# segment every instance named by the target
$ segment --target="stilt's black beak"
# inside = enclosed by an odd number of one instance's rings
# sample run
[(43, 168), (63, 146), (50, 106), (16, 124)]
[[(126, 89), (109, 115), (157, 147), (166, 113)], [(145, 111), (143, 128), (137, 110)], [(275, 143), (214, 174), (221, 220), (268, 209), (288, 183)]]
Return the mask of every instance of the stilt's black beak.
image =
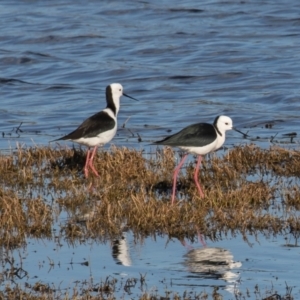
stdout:
[(240, 131), (234, 127), (232, 127), (233, 130), (243, 135), (244, 138), (248, 138), (246, 137), (250, 136)]
[(127, 97), (136, 101), (140, 101), (136, 99), (124, 93), (123, 92), (123, 96)]

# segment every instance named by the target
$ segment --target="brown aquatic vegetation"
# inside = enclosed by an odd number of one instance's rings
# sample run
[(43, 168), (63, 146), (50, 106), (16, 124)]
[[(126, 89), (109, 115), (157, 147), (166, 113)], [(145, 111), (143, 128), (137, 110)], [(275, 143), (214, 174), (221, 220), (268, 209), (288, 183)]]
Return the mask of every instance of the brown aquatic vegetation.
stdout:
[(0, 188), (0, 209), (1, 213), (0, 224), (0, 245), (4, 246), (15, 247), (22, 245), (25, 241), (25, 236), (41, 238), (51, 237), (51, 229), (53, 221), (52, 218), (52, 213), (47, 204), (44, 203), (41, 199), (25, 198), (19, 198), (16, 192), (7, 191)]
[[(21, 288), (18, 286), (14, 286), (6, 285), (4, 289), (0, 292), (0, 299), (4, 299), (13, 300), (17, 299), (38, 300), (49, 300), (56, 299), (75, 300), (79, 299), (86, 300), (116, 300), (115, 293), (123, 285), (118, 280), (111, 276), (108, 276), (104, 282), (96, 283), (87, 281), (83, 282), (77, 282), (76, 286), (70, 291), (63, 289), (38, 282), (31, 284), (27, 283), (25, 288)], [(212, 292), (205, 292), (205, 291), (198, 293), (194, 291), (189, 292), (185, 291), (182, 295), (171, 291), (166, 288), (165, 294), (161, 295), (154, 291), (147, 293), (143, 292), (137, 299), (142, 300), (163, 300), (161, 299), (176, 300), (192, 299), (203, 300), (220, 300), (224, 299), (221, 293), (219, 293), (219, 288), (215, 287)], [(293, 300), (292, 291), (292, 287), (286, 286), (286, 291), (285, 295), (278, 294), (273, 286), (270, 290), (261, 291), (258, 285), (253, 291), (248, 290), (246, 294), (244, 294), (238, 290), (234, 291), (234, 298), (240, 300), (248, 298), (266, 300), (280, 299), (285, 300)], [(131, 278), (126, 281), (123, 287), (124, 291), (130, 295), (132, 300), (131, 290), (138, 285), (142, 291), (146, 289), (147, 285), (145, 278), (142, 277), (138, 278)]]
[[(300, 172), (300, 151), (278, 148), (262, 149), (253, 145), (232, 148), (222, 158), (215, 155), (206, 158), (201, 167), (199, 179), (205, 190), (205, 199), (200, 199), (193, 181), (193, 161), (188, 164), (185, 172), (180, 173), (178, 181), (178, 202), (175, 206), (170, 205), (170, 193), (172, 185), (172, 173), (176, 163), (176, 155), (171, 148), (163, 148), (150, 155), (131, 149), (113, 147), (109, 152), (99, 152), (94, 162), (100, 178), (91, 177), (86, 180), (82, 173), (86, 153), (76, 149), (53, 149), (49, 147), (19, 149), (10, 155), (0, 157), (1, 187), (0, 193), (1, 203), (1, 229), (0, 243), (8, 245), (18, 245), (23, 243), (26, 235), (38, 238), (51, 237), (53, 222), (60, 222), (61, 235), (73, 242), (77, 239), (97, 238), (101, 241), (120, 236), (124, 227), (131, 230), (138, 236), (164, 234), (181, 239), (185, 237), (192, 239), (200, 232), (211, 239), (217, 239), (222, 234), (241, 232), (246, 237), (247, 233), (263, 232), (267, 234), (276, 234), (290, 228), (299, 228), (298, 220), (290, 215), (284, 219), (275, 215), (273, 209), (285, 210), (287, 207), (300, 208), (300, 193), (297, 183), (297, 177)], [(69, 217), (67, 222), (61, 222), (59, 216), (62, 211), (68, 212)]]

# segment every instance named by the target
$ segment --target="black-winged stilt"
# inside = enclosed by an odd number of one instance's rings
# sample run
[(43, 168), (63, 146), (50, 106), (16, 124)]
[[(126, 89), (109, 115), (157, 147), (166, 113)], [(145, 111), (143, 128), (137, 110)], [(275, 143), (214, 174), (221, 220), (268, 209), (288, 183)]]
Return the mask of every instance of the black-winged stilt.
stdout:
[(154, 142), (154, 144), (161, 145), (165, 145), (173, 147), (177, 147), (186, 151), (187, 152), (183, 157), (179, 164), (174, 170), (172, 198), (171, 201), (173, 205), (175, 200), (176, 184), (177, 176), (189, 153), (197, 154), (198, 158), (194, 174), (194, 180), (200, 195), (203, 199), (204, 194), (198, 181), (198, 175), (200, 164), (202, 160), (202, 156), (216, 150), (222, 146), (225, 141), (225, 132), (232, 129), (246, 136), (245, 134), (233, 127), (233, 123), (230, 117), (224, 116), (217, 116), (215, 119), (213, 124), (201, 123), (194, 124), (186, 127), (177, 133), (166, 138), (160, 141)]
[[(117, 115), (119, 111), (120, 107), (120, 97), (125, 96), (134, 100), (138, 101), (138, 100), (124, 93), (122, 85), (118, 83), (114, 83), (106, 86), (106, 97), (107, 107), (103, 110), (93, 115), (87, 119), (76, 129), (72, 132), (67, 135), (55, 140), (55, 141), (64, 140), (70, 140), (74, 142), (88, 146), (86, 161), (84, 168), (84, 172), (86, 177), (88, 177), (88, 167), (92, 168), (91, 169), (98, 178), (99, 175), (93, 165), (93, 160), (98, 147), (98, 146), (102, 146), (112, 140), (116, 133), (117, 129)], [(94, 147), (93, 151), (90, 151), (90, 147)]]

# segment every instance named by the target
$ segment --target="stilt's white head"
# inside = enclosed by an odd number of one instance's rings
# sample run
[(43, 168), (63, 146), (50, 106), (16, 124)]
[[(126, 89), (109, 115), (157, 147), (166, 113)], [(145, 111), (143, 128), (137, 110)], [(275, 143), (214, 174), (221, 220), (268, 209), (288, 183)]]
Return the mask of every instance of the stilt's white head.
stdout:
[(107, 107), (112, 109), (116, 115), (118, 114), (120, 107), (120, 97), (123, 96), (124, 96), (137, 101), (138, 100), (128, 95), (123, 92), (123, 87), (121, 84), (117, 83), (113, 83), (106, 87), (106, 93)]
[(214, 124), (214, 126), (219, 130), (221, 134), (225, 133), (225, 131), (229, 130), (234, 129), (233, 124), (233, 122), (231, 118), (227, 116), (219, 116), (215, 119)]

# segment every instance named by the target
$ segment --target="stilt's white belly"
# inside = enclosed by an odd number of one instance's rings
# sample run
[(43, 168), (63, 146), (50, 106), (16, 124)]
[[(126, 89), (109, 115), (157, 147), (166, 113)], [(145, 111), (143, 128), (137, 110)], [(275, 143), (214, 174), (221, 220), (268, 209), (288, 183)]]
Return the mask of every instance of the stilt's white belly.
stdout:
[(211, 152), (216, 150), (217, 148), (217, 140), (214, 141), (214, 142), (205, 146), (201, 147), (184, 147), (180, 146), (179, 148), (184, 150), (190, 153), (198, 155), (204, 155)]
[(111, 141), (115, 135), (117, 130), (117, 126), (114, 127), (114, 128), (108, 131), (103, 132), (98, 135), (94, 137), (82, 138), (75, 140), (73, 140), (74, 142), (85, 145), (89, 147), (100, 146), (102, 146), (107, 143)]

